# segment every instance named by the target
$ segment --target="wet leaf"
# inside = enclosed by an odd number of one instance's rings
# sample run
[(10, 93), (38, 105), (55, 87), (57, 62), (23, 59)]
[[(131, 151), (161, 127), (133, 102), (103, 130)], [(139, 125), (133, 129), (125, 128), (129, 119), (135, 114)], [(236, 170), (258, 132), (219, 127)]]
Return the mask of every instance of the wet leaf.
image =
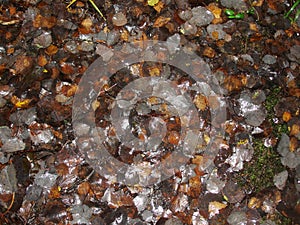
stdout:
[(45, 53), (50, 56), (51, 56), (57, 53), (58, 51), (58, 47), (54, 45), (50, 45), (50, 46), (46, 48)]
[(72, 64), (63, 62), (60, 64), (62, 73), (67, 74), (65, 75), (70, 75), (74, 74), (75, 70), (75, 69)]
[(89, 193), (90, 189), (90, 184), (88, 182), (84, 182), (79, 185), (77, 190), (79, 195), (85, 196)]
[(205, 47), (204, 52), (203, 50), (203, 55), (210, 58), (214, 58), (216, 54), (216, 53), (213, 48), (209, 47)]
[(46, 57), (43, 55), (39, 55), (38, 60), (38, 65), (42, 67), (46, 65), (47, 65), (48, 61)]
[(15, 65), (15, 73), (18, 74), (24, 75), (30, 72), (31, 69), (33, 65), (33, 61), (31, 57), (22, 55), (19, 55), (17, 59)]
[(199, 94), (197, 96), (196, 94), (196, 98), (195, 96), (194, 102), (196, 106), (199, 110), (204, 111), (208, 105), (208, 100), (206, 96)]
[(230, 92), (240, 90), (244, 85), (246, 77), (242, 76), (238, 77), (239, 76), (227, 76), (224, 81), (224, 87)]
[(51, 28), (56, 25), (56, 21), (57, 21), (56, 17), (53, 16), (49, 17), (44, 17), (40, 14), (36, 16), (33, 22), (33, 26), (37, 28), (43, 27), (45, 28), (49, 28), (47, 29)]
[(164, 7), (164, 3), (161, 1), (160, 1), (152, 7), (159, 13), (161, 12), (161, 11)]
[(89, 30), (93, 24), (92, 20), (89, 18), (84, 19), (81, 23), (81, 24), (85, 29)]
[(12, 96), (11, 101), (15, 106), (15, 107), (20, 108), (27, 108), (32, 100), (33, 99), (20, 99), (16, 96)]
[(292, 113), (288, 112), (285, 111), (282, 116), (283, 121), (288, 122), (291, 118), (291, 114)]
[(167, 24), (171, 19), (172, 18), (167, 17), (159, 16), (155, 21), (153, 25), (153, 27), (157, 27), (158, 28), (163, 26)]

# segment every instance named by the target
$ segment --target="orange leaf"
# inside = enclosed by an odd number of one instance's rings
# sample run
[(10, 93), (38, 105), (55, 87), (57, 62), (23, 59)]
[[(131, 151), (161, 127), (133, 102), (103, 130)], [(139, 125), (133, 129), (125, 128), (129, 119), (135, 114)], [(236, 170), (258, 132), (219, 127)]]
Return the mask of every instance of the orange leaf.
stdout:
[(56, 18), (52, 16), (53, 17), (44, 17), (40, 14), (36, 16), (33, 22), (33, 26), (36, 28), (44, 27), (47, 28), (51, 28), (56, 25), (57, 18), (56, 20)]
[(153, 27), (157, 27), (158, 28), (163, 26), (167, 24), (171, 19), (172, 18), (159, 16), (154, 23)]
[(291, 113), (289, 112), (284, 112), (282, 117), (283, 119), (283, 121), (288, 122), (291, 118)]
[(43, 55), (39, 55), (38, 58), (38, 65), (42, 67), (46, 65), (48, 63), (47, 58)]
[(159, 14), (160, 12), (163, 8), (164, 7), (164, 3), (161, 1), (160, 1), (153, 7)]
[(46, 51), (45, 49), (46, 54), (48, 54), (50, 56), (56, 54), (58, 50), (58, 47), (54, 45), (49, 45), (51, 46), (47, 47)]

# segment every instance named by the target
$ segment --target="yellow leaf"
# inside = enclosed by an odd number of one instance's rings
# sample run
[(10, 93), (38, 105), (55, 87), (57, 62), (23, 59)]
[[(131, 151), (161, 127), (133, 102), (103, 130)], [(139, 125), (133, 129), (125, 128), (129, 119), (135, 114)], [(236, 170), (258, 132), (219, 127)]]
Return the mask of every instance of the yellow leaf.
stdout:
[(159, 1), (160, 0), (148, 0), (148, 4), (149, 6), (153, 6), (157, 4)]
[(22, 99), (22, 100), (17, 97), (18, 96), (14, 96), (11, 98), (11, 102), (16, 106), (14, 107), (21, 108), (26, 108), (29, 104), (31, 101), (31, 99)]
[(167, 24), (171, 19), (172, 18), (159, 16), (156, 20), (153, 25), (153, 27), (157, 27), (158, 28), (163, 26)]

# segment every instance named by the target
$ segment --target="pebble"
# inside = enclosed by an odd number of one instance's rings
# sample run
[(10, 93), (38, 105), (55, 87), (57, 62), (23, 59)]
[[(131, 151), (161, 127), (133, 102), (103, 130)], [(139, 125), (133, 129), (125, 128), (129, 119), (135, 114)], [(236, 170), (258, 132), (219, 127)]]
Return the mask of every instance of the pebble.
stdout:
[(34, 37), (33, 44), (35, 45), (39, 48), (46, 48), (50, 46), (52, 42), (52, 37), (50, 33), (49, 32), (45, 32), (39, 36), (35, 38)]
[(0, 126), (0, 141), (3, 142), (7, 141), (7, 138), (8, 140), (11, 136), (11, 132), (10, 128), (6, 126), (2, 126), (1, 128)]
[(116, 44), (119, 40), (120, 36), (120, 33), (116, 30), (112, 30), (112, 31), (108, 33), (106, 42), (108, 46), (112, 46)]
[(247, 6), (244, 0), (221, 0), (221, 5), (222, 5), (227, 8), (232, 8), (238, 10), (243, 11), (247, 10)]
[(0, 177), (0, 184), (1, 194), (3, 194), (3, 192), (15, 192), (17, 189), (17, 184), (16, 171), (13, 165), (13, 164), (7, 166), (2, 169), (1, 168)]
[(9, 120), (13, 123), (18, 126), (26, 124), (26, 125), (30, 125), (37, 117), (37, 114), (36, 109), (37, 108), (33, 107), (28, 109), (17, 111), (10, 115)]
[(207, 27), (207, 31), (211, 38), (216, 40), (223, 39), (225, 38), (226, 34), (227, 33), (223, 31), (223, 25), (219, 24), (211, 24)]
[(93, 42), (87, 41), (83, 41), (78, 47), (80, 51), (86, 52), (90, 52), (94, 50), (94, 46)]
[(2, 151), (7, 152), (12, 152), (21, 151), (25, 149), (25, 143), (21, 140), (16, 137), (12, 137), (14, 138), (7, 139), (3, 145), (2, 146)]
[(4, 98), (0, 97), (0, 107), (1, 109), (4, 105), (5, 107), (6, 101)]
[(71, 30), (75, 30), (79, 27), (78, 26), (70, 21), (66, 20), (64, 20), (62, 22), (62, 26), (66, 29)]
[(191, 35), (196, 34), (197, 30), (197, 27), (195, 25), (188, 23), (190, 22), (185, 22), (182, 27), (181, 32), (185, 35)]
[(118, 13), (117, 13), (113, 16), (112, 21), (115, 26), (125, 26), (123, 25), (127, 24), (127, 19), (125, 14), (121, 12), (120, 12)]
[(165, 223), (165, 225), (183, 225), (183, 223), (177, 218), (172, 218), (168, 219)]
[(25, 195), (26, 200), (31, 201), (37, 201), (42, 193), (43, 189), (41, 186), (37, 185), (31, 185), (33, 186), (29, 186), (26, 191), (26, 197)]
[(180, 36), (177, 32), (177, 34), (173, 34), (175, 35), (168, 37), (170, 38), (167, 38), (166, 44), (168, 49), (171, 54), (174, 54), (175, 52), (178, 48), (180, 44), (180, 40), (181, 40)]
[(293, 61), (299, 62), (300, 60), (300, 45), (295, 45), (291, 47), (290, 50), (290, 54), (288, 54), (289, 59)]
[(30, 136), (32, 141), (34, 144), (49, 143), (53, 138), (54, 137), (50, 129), (46, 129), (44, 130), (40, 130), (35, 133), (30, 132)]
[(200, 27), (203, 26), (210, 24), (214, 18), (213, 13), (208, 10), (204, 7), (199, 6), (192, 9), (192, 17), (189, 21), (190, 23)]
[(69, 41), (65, 43), (65, 46), (64, 46), (67, 51), (73, 54), (75, 54), (79, 52), (77, 48), (77, 45), (75, 41)]
[(262, 60), (263, 60), (264, 63), (271, 65), (275, 63), (276, 63), (276, 57), (272, 55), (268, 55), (268, 54), (264, 56)]
[(104, 62), (108, 62), (112, 57), (114, 55), (113, 50), (109, 48), (104, 45), (100, 44), (99, 43), (96, 47), (96, 49), (95, 53), (101, 56)]
[(234, 211), (228, 216), (227, 221), (230, 225), (245, 224), (247, 224), (247, 216), (245, 212), (241, 211)]
[(275, 185), (278, 189), (283, 190), (284, 186), (285, 188), (286, 181), (288, 177), (288, 172), (285, 170), (275, 175), (273, 180)]
[(249, 92), (242, 92), (239, 99), (241, 114), (245, 117), (245, 121), (250, 125), (255, 127), (258, 126), (265, 120), (266, 116), (266, 112), (261, 105), (254, 103), (260, 103), (261, 100), (265, 98), (265, 97), (264, 93), (260, 93), (258, 94), (262, 96), (257, 100), (258, 99), (253, 99), (253, 95)]
[(208, 192), (215, 194), (218, 194), (224, 187), (226, 183), (224, 180), (223, 182), (219, 176), (218, 178), (217, 171), (213, 171), (210, 176), (206, 183), (206, 187)]
[(58, 175), (50, 173), (46, 171), (46, 172), (41, 170), (35, 175), (34, 184), (35, 184), (46, 189), (50, 189), (55, 183), (58, 176)]
[(182, 20), (187, 21), (191, 19), (193, 15), (191, 11), (192, 10), (184, 10), (186, 11), (181, 11), (178, 15)]

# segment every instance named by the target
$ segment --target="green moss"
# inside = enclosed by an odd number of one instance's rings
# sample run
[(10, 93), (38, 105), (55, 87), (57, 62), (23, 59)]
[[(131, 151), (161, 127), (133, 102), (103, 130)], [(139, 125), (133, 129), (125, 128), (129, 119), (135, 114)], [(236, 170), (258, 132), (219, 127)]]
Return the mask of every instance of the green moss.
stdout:
[[(268, 218), (268, 221), (269, 220), (273, 221), (277, 225), (292, 225), (296, 224), (292, 221), (293, 220), (284, 216), (278, 212), (276, 212), (276, 213), (272, 215), (272, 218)], [(263, 217), (261, 222), (263, 222), (267, 220), (267, 219), (267, 218)]]
[(265, 107), (267, 111), (267, 120), (271, 123), (273, 131), (272, 134), (277, 138), (281, 137), (281, 134), (284, 133), (288, 133), (288, 128), (287, 124), (283, 122), (281, 124), (275, 114), (274, 109), (274, 108), (277, 104), (279, 101), (281, 93), (281, 88), (277, 86), (275, 86), (270, 89), (271, 91), (267, 97), (265, 103)]
[(255, 139), (253, 144), (254, 150), (254, 154), (252, 160), (244, 165), (244, 169), (239, 173), (238, 173), (236, 177), (239, 184), (244, 187), (248, 190), (250, 189), (254, 194), (266, 188), (274, 186), (273, 179), (274, 175), (284, 170), (284, 168), (281, 163), (280, 159), (280, 155), (273, 148), (269, 147), (265, 147), (262, 139)]
[[(236, 178), (238, 183), (242, 186), (249, 190), (250, 189), (254, 194), (266, 188), (274, 186), (273, 179), (274, 175), (284, 170), (284, 167), (281, 163), (280, 156), (274, 147), (266, 147), (264, 144), (264, 137), (258, 137), (253, 140), (254, 154), (252, 160), (244, 165), (244, 169), (240, 172), (236, 174)], [(280, 99), (281, 92), (281, 88), (277, 86), (270, 88), (270, 93), (266, 96), (265, 107), (267, 112), (267, 116), (266, 120), (268, 120), (272, 127), (272, 132), (269, 138), (273, 137), (280, 138), (282, 133), (288, 133), (288, 128), (286, 123), (279, 121), (275, 114), (274, 108)]]

